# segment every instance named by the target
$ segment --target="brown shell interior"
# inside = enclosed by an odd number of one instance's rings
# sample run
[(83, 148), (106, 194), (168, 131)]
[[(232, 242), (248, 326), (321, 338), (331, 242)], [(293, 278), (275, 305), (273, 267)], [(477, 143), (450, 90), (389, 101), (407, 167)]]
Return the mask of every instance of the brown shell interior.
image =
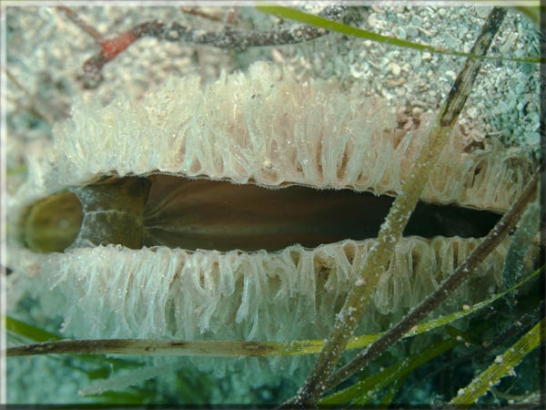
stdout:
[[(311, 248), (348, 239), (361, 240), (375, 237), (395, 198), (347, 189), (316, 189), (300, 186), (270, 189), (251, 184), (235, 184), (225, 181), (214, 181), (206, 179), (190, 179), (161, 173), (146, 177), (108, 178), (96, 183), (54, 196), (33, 206), (24, 222), (24, 241), (29, 248), (41, 252), (60, 252), (69, 247), (81, 247), (116, 244), (133, 249), (158, 246), (191, 250), (201, 249), (227, 251), (238, 249), (244, 251), (278, 251), (295, 244)], [(483, 237), (492, 227), (500, 216), (489, 212), (450, 206), (442, 206), (420, 203), (416, 209), (404, 234), (431, 238), (437, 236)]]

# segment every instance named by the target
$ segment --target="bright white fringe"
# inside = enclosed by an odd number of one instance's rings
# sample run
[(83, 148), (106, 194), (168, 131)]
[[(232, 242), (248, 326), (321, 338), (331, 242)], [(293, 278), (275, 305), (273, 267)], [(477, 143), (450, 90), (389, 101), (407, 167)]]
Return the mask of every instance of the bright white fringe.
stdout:
[[(308, 185), (319, 188), (349, 188), (372, 191), (378, 194), (398, 192), (433, 122), (429, 115), (418, 130), (406, 134), (400, 141), (394, 130), (397, 126), (393, 108), (376, 99), (364, 98), (358, 87), (346, 94), (327, 82), (310, 80), (302, 83), (289, 73), (264, 62), (252, 65), (247, 74), (222, 75), (219, 80), (203, 89), (197, 77), (172, 79), (158, 92), (150, 93), (143, 103), (136, 104), (125, 99), (117, 99), (105, 108), (96, 105), (76, 107), (72, 119), (56, 129), (55, 146), (58, 177), (65, 185), (80, 185), (108, 172), (120, 175), (139, 175), (160, 172), (215, 179), (227, 179), (237, 183), (255, 182), (261, 185), (277, 186), (287, 184)], [(487, 152), (464, 153), (459, 134), (450, 141), (439, 161), (423, 196), (426, 201), (444, 203), (458, 203), (476, 208), (506, 211), (521, 191), (528, 172), (518, 161), (492, 148)]]
[[(86, 338), (118, 337), (123, 338), (176, 338), (184, 340), (212, 339), (217, 340), (287, 340), (326, 337), (332, 325), (335, 313), (343, 302), (349, 288), (354, 284), (374, 240), (358, 242), (348, 240), (341, 243), (326, 245), (310, 250), (295, 245), (277, 253), (258, 252), (254, 253), (202, 251), (189, 252), (184, 250), (161, 247), (149, 249), (131, 250), (115, 246), (71, 250), (63, 254), (53, 254), (42, 265), (42, 273), (51, 292), (51, 303), (65, 312), (65, 331)], [(463, 261), (480, 241), (475, 239), (439, 238), (428, 240), (414, 237), (403, 239), (397, 247), (394, 260), (378, 288), (373, 302), (360, 328), (368, 332), (386, 324), (425, 297)], [(482, 299), (501, 284), (501, 275), (506, 249), (502, 246), (480, 269), (473, 280), (450, 303), (456, 308)], [(60, 306), (58, 292), (64, 296), (64, 307)], [(40, 295), (47, 306), (47, 296)]]

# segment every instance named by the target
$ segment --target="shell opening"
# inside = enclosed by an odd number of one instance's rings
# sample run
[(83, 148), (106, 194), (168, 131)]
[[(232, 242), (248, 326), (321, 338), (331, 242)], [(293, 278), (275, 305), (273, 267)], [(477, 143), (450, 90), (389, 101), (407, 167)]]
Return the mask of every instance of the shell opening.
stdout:
[[(251, 184), (240, 185), (225, 181), (214, 181), (206, 179), (190, 179), (170, 175), (156, 174), (146, 177), (107, 178), (98, 183), (72, 189), (71, 191), (52, 196), (32, 206), (23, 221), (23, 243), (36, 252), (61, 252), (68, 248), (117, 244), (133, 249), (145, 247), (162, 246), (192, 250), (203, 249), (226, 251), (237, 249), (244, 251), (278, 251), (296, 243), (310, 248), (347, 239), (360, 240), (376, 237), (380, 227), (395, 198), (350, 190), (316, 189), (300, 186), (271, 189)], [(409, 222), (404, 234), (431, 238), (437, 236), (483, 237), (499, 219), (499, 215), (488, 212), (451, 206), (442, 206), (420, 203)]]

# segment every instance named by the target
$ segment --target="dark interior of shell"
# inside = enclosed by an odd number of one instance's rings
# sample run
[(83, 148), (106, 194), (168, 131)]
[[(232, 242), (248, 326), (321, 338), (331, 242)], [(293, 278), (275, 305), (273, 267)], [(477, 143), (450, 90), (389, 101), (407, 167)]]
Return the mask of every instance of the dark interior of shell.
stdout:
[[(146, 177), (107, 178), (100, 182), (51, 196), (33, 205), (25, 215), (23, 222), (23, 241), (28, 248), (38, 252), (62, 252), (65, 248), (117, 244), (134, 249), (145, 247), (162, 246), (192, 250), (203, 249), (226, 251), (237, 249), (248, 251), (260, 250), (275, 251), (296, 243), (309, 248), (346, 239), (360, 240), (375, 237), (393, 201), (392, 197), (350, 190), (321, 190), (300, 186), (270, 189), (251, 184), (239, 185), (224, 181), (215, 181), (156, 174)], [(409, 222), (404, 234), (421, 236), (427, 238), (438, 236), (483, 237), (501, 217), (489, 212), (450, 206), (443, 206), (419, 203)]]

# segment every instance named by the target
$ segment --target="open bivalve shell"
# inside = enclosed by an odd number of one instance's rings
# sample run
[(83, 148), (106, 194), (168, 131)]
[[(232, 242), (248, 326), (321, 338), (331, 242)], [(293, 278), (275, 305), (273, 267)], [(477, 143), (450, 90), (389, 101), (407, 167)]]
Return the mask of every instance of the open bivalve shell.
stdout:
[[(287, 71), (265, 63), (256, 63), (245, 73), (222, 75), (218, 82), (202, 87), (198, 77), (171, 80), (139, 104), (120, 97), (105, 107), (78, 102), (71, 120), (57, 127), (55, 139), (46, 156), (29, 154), (29, 180), (8, 200), (10, 224), (20, 233), (9, 244), (10, 265), (39, 295), (44, 311), (64, 316), (63, 330), (69, 335), (80, 338), (160, 338), (230, 340), (288, 340), (326, 337), (350, 287), (357, 279), (390, 202), (376, 195), (396, 195), (434, 121), (432, 116), (423, 115), (420, 122), (406, 128), (397, 122), (395, 110), (378, 100), (364, 97), (361, 90), (341, 91), (333, 83), (296, 79)], [(447, 236), (453, 224), (435, 234), (428, 231), (445, 218), (424, 207), (424, 217), (415, 223), (415, 235), (403, 237), (359, 328), (359, 333), (380, 330), (420, 301), (457, 267), (482, 240), (473, 231)], [(441, 204), (489, 211), (488, 216), (504, 213), (517, 198), (530, 174), (530, 165), (521, 155), (509, 154), (494, 144), (472, 151), (466, 147), (462, 133), (456, 128), (421, 197), (432, 207)], [(25, 248), (41, 241), (31, 223), (40, 225), (41, 200), (60, 192), (69, 192), (52, 206), (83, 207), (73, 219), (82, 226), (70, 233), (68, 217), (53, 221), (70, 239), (66, 246), (46, 254)], [(482, 264), (476, 273), (444, 306), (444, 311), (481, 300), (502, 285), (501, 273), (507, 249), (506, 241)], [(270, 221), (287, 216), (289, 222), (261, 231), (216, 221), (227, 202), (243, 209), (241, 220), (252, 219), (255, 208), (268, 210)], [(315, 210), (317, 192), (368, 192), (367, 197), (378, 200), (369, 209), (357, 201), (354, 209), (329, 204)], [(304, 236), (319, 240), (286, 239), (286, 232), (315, 212)], [(192, 229), (198, 225), (201, 210), (212, 218), (206, 235), (192, 237)], [(108, 208), (117, 201), (110, 196), (125, 190), (128, 196), (114, 211)], [(157, 214), (168, 214), (181, 203), (183, 211), (158, 223)], [(327, 236), (339, 222), (352, 234)], [(364, 238), (358, 234), (370, 219), (378, 224)], [(170, 245), (169, 237), (184, 231), (190, 238)], [(223, 239), (238, 229), (243, 232), (233, 246)], [(143, 193), (133, 194), (132, 182), (144, 184)], [(256, 206), (253, 189), (265, 193)], [(315, 232), (330, 219), (326, 234)], [(270, 233), (283, 239), (269, 243), (266, 239)], [(424, 225), (425, 237), (417, 236), (419, 225)], [(280, 204), (275, 197), (291, 191)], [(171, 228), (178, 222), (192, 228)], [(154, 188), (161, 199), (150, 199)], [(125, 218), (120, 228), (109, 229)], [(185, 198), (198, 198), (184, 206)], [(106, 242), (103, 235), (117, 237)]]

